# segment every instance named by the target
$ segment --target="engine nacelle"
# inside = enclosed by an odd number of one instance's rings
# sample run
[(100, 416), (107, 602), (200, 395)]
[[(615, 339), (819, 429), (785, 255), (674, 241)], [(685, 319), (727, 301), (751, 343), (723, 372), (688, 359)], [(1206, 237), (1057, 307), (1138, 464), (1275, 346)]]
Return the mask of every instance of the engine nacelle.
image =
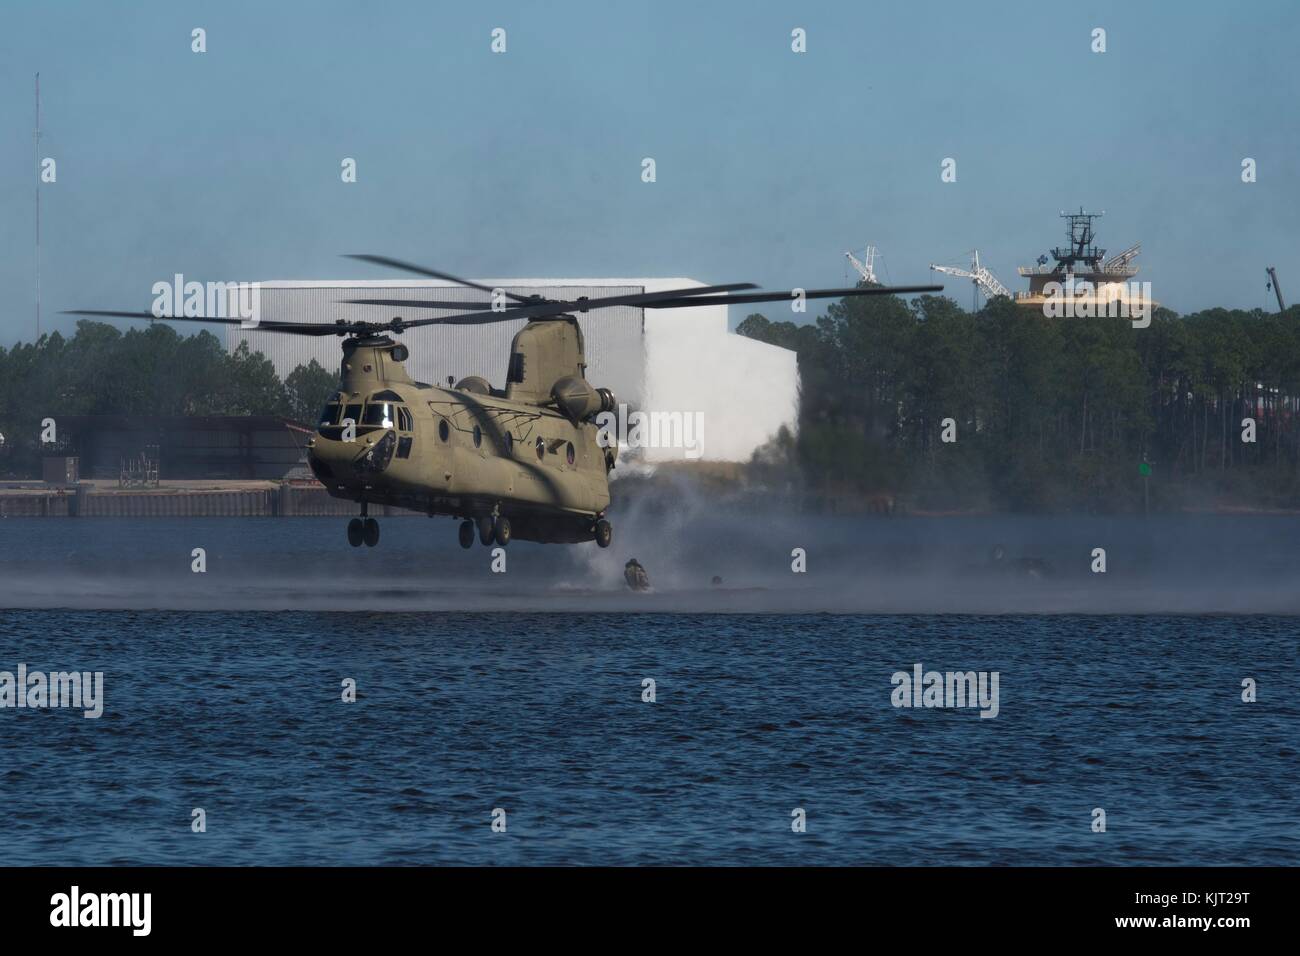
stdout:
[(601, 413), (616, 411), (617, 401), (611, 390), (604, 388), (596, 389), (584, 379), (576, 376), (567, 376), (557, 380), (552, 386), (551, 396), (559, 409), (573, 421), (584, 421)]

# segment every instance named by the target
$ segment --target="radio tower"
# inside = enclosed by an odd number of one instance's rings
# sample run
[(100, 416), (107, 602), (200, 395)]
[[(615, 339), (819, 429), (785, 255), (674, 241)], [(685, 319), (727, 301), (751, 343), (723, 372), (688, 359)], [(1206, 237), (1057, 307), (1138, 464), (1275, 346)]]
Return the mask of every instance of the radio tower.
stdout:
[(41, 334), (41, 294), (40, 271), (40, 189), (41, 185), (39, 148), (40, 130), (40, 92), (38, 71), (35, 77), (35, 114), (36, 118), (33, 137), (34, 149), (34, 160), (36, 176), (35, 235), (35, 273), (36, 295), (36, 340), (39, 341)]

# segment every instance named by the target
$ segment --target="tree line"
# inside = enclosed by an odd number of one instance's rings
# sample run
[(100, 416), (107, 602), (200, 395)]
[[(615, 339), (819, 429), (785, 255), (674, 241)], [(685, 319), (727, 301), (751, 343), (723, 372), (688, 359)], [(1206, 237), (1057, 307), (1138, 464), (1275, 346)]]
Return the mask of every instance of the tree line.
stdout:
[[(902, 495), (917, 508), (1124, 511), (1141, 509), (1147, 494), (1153, 508), (1168, 509), (1226, 501), (1258, 507), (1300, 508), (1300, 306), (1281, 314), (1214, 309), (1183, 316), (1158, 308), (1145, 330), (1122, 318), (1049, 318), (997, 297), (972, 314), (945, 296), (876, 296), (844, 299), (811, 324), (772, 320), (753, 313), (737, 329), (742, 334), (796, 351), (802, 385), (798, 435), (781, 435), (760, 458), (780, 457), (796, 468), (806, 488), (829, 495)], [(312, 361), (280, 379), (270, 361), (244, 344), (231, 354), (209, 331), (185, 337), (163, 323), (125, 330), (83, 319), (70, 339), (56, 332), (0, 352), (0, 476), (31, 477), (39, 474), (41, 419), (63, 415), (274, 415), (309, 423), (338, 382), (337, 373)]]
[(1206, 506), (1228, 502), (1257, 507), (1300, 507), (1300, 306), (1281, 314), (1214, 309), (1183, 316), (1158, 307), (1148, 328), (1135, 328), (1127, 318), (1049, 318), (1000, 296), (972, 314), (945, 297), (870, 296), (842, 300), (814, 323), (797, 324), (752, 314), (737, 329), (743, 335), (797, 351), (802, 393), (798, 434), (777, 440), (814, 490), (834, 494), (902, 494), (917, 508), (985, 508), (1020, 511), (1123, 511)]
[(40, 445), (42, 419), (79, 415), (193, 416), (272, 415), (311, 423), (329, 394), (338, 387), (338, 371), (325, 369), (314, 360), (298, 367), (281, 381), (270, 360), (243, 343), (231, 354), (210, 331), (184, 337), (162, 322), (124, 331), (106, 323), (81, 320), (70, 339), (57, 332), (44, 335), (37, 341), (0, 349), (0, 432), (5, 438), (0, 450), (0, 474), (11, 479), (39, 476), (41, 455), (50, 451)]

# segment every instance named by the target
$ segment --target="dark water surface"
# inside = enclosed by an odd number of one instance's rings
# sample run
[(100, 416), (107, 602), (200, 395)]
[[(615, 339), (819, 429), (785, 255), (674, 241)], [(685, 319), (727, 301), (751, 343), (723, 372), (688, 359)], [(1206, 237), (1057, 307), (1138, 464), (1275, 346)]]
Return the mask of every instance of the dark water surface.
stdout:
[[(0, 613), (4, 667), (104, 670), (105, 714), (94, 720), (70, 710), (1, 711), (0, 794), (7, 863), (1096, 863), (1300, 863), (1295, 622), (1273, 618), (616, 615), (45, 611)], [(934, 668), (999, 671), (1000, 713), (982, 720), (976, 710), (894, 709), (889, 675), (918, 662)], [(1260, 682), (1258, 703), (1239, 700), (1244, 675)], [(189, 832), (193, 807), (205, 808), (208, 832)], [(1107, 810), (1107, 833), (1090, 832), (1092, 808)], [(807, 810), (807, 834), (790, 832), (794, 807)], [(359, 700), (341, 701), (341, 680), (356, 679)], [(491, 833), (490, 814), (506, 809), (507, 833)], [(641, 702), (643, 678), (655, 679), (657, 702)]]
[[(0, 709), (0, 839), (6, 864), (207, 863), (262, 864), (447, 863), (1300, 864), (1300, 618), (1274, 614), (1105, 613), (1114, 594), (1146, 595), (1122, 528), (997, 529), (1018, 549), (1037, 535), (1064, 554), (1109, 532), (1114, 570), (1090, 596), (1095, 614), (1014, 613), (1018, 599), (1041, 604), (1100, 584), (1083, 563), (1043, 583), (960, 569), (979, 559), (984, 532), (947, 563), (924, 549), (908, 552), (942, 609), (945, 592), (1008, 602), (1005, 613), (810, 613), (818, 594), (852, 603), (888, 573), (880, 544), (906, 523), (864, 524), (862, 559), (810, 549), (810, 575), (793, 583), (785, 540), (762, 552), (733, 549), (716, 560), (728, 578), (721, 594), (671, 579), (708, 571), (695, 550), (638, 549), (661, 589), (637, 605), (611, 581), (626, 555), (510, 546), (510, 572), (492, 577), (484, 548), (465, 554), (445, 539), (455, 526), (415, 518), (389, 521), (379, 550), (337, 548), (341, 526), (307, 519), (126, 522), (41, 519), (0, 524), (0, 669), (104, 671), (105, 710), (98, 720), (69, 709)], [(1210, 604), (1285, 587), (1289, 527), (1269, 538), (1255, 525), (1179, 530), (1180, 575), (1153, 568), (1151, 581)], [(891, 674), (920, 662), (926, 669), (999, 672), (999, 716), (982, 720), (975, 709), (902, 709), (891, 706)], [(1188, 569), (1215, 551), (1268, 557), (1258, 575), (1231, 562), (1196, 579)], [(205, 575), (190, 572), (192, 546), (209, 549)], [(1258, 681), (1258, 702), (1242, 703), (1242, 679)], [(207, 833), (191, 833), (191, 810), (206, 810)], [(807, 833), (791, 832), (792, 809), (807, 811)], [(1091, 832), (1093, 808), (1106, 809), (1107, 833)], [(492, 809), (506, 810), (507, 833), (491, 832)], [(343, 679), (356, 679), (358, 701), (341, 701)], [(656, 702), (642, 702), (643, 679), (656, 681)], [(493, 610), (520, 601), (551, 609)]]

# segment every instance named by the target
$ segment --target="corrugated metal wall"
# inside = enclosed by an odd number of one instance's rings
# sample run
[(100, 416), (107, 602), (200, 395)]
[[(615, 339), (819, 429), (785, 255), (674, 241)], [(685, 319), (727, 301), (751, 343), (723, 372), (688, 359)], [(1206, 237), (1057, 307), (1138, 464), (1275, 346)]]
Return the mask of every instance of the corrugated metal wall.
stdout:
[[(410, 284), (374, 285), (299, 285), (272, 283), (260, 286), (260, 316), (262, 320), (331, 323), (340, 318), (388, 321), (396, 314), (408, 319), (437, 314), (431, 311), (342, 304), (340, 300), (352, 298), (377, 298), (476, 301), (487, 294), (455, 287)], [(405, 366), (414, 380), (445, 385), (449, 376), (458, 380), (467, 375), (484, 375), (495, 387), (504, 387), (511, 340), (525, 320), (474, 326), (442, 326), (408, 330), (399, 337), (412, 353)], [(589, 382), (596, 386), (612, 388), (620, 400), (638, 406), (645, 395), (645, 355), (642, 309), (617, 306), (579, 317), (585, 340)], [(227, 348), (233, 351), (243, 340), (269, 358), (282, 378), (297, 366), (313, 359), (329, 370), (339, 369), (341, 338), (284, 335), (230, 327), (227, 331)], [(505, 285), (511, 293), (569, 299), (638, 293), (642, 286)]]
[(274, 418), (238, 417), (214, 419), (152, 418), (122, 421), (107, 417), (77, 417), (71, 428), (81, 460), (82, 477), (99, 480), (119, 478), (124, 460), (137, 459), (151, 447), (156, 448), (160, 480), (218, 479), (254, 479), (277, 480), (304, 461), (304, 435), (290, 430)]

